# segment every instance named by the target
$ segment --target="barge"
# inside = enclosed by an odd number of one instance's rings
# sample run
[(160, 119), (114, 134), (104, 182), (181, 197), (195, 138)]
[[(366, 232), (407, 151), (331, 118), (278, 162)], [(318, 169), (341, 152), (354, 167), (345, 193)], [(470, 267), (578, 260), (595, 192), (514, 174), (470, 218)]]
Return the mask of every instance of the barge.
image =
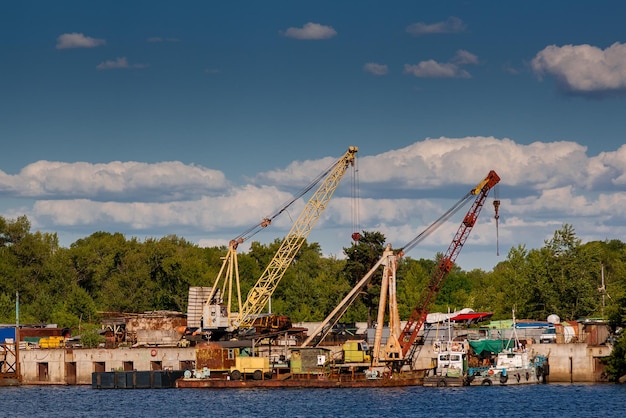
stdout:
[(249, 379), (233, 380), (227, 375), (205, 378), (183, 377), (176, 381), (177, 388), (283, 388), (372, 388), (418, 386), (423, 385), (425, 370), (414, 371), (380, 375), (375, 372), (336, 374), (294, 374), (289, 372), (268, 378), (264, 376), (261, 380)]
[(287, 388), (291, 387), (312, 388), (350, 388), (373, 387), (393, 387), (422, 385), (426, 370), (393, 372), (383, 367), (373, 368), (367, 344), (364, 340), (349, 340), (344, 343), (340, 352), (334, 354), (329, 348), (319, 347), (292, 347), (287, 355), (279, 355), (280, 360), (270, 362), (269, 356), (254, 356), (254, 350), (249, 351), (244, 342), (209, 343), (201, 346), (196, 350), (196, 370), (186, 370), (184, 375), (175, 382), (177, 388)]

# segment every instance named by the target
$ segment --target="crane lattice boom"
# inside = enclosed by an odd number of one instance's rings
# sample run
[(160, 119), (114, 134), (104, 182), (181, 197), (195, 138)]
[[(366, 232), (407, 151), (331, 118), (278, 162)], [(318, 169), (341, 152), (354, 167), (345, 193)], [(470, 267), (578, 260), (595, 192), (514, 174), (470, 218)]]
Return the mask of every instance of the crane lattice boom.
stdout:
[(303, 211), (299, 216), (264, 272), (250, 291), (234, 323), (238, 328), (249, 327), (267, 303), (291, 263), (318, 219), (326, 208), (332, 196), (348, 168), (354, 164), (358, 148), (352, 145), (345, 154), (337, 162), (306, 205)]
[(471, 191), (471, 194), (477, 196), (474, 202), (468, 211), (462, 222), (445, 254), (440, 260), (427, 289), (426, 289), (420, 302), (412, 312), (407, 322), (400, 335), (399, 342), (402, 349), (403, 358), (411, 361), (416, 348), (415, 340), (425, 321), (428, 313), (428, 308), (438, 294), (448, 274), (454, 266), (455, 261), (476, 222), (482, 208), (490, 190), (500, 181), (500, 178), (493, 169), (488, 175), (476, 188)]

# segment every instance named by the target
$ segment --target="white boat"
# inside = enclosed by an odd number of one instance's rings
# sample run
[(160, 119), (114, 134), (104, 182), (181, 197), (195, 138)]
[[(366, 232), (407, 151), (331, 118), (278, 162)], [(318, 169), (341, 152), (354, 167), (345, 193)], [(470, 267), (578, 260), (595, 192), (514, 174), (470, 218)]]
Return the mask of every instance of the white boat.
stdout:
[(547, 357), (534, 354), (521, 344), (517, 336), (515, 324), (515, 316), (513, 313), (513, 335), (508, 348), (498, 353), (494, 365), (486, 369), (472, 373), (468, 377), (469, 385), (510, 385), (527, 384), (546, 383), (549, 372), (549, 365)]
[(439, 387), (452, 386), (463, 386), (466, 384), (467, 356), (467, 348), (465, 342), (449, 341), (436, 341), (432, 350), (437, 354), (436, 364), (434, 369), (430, 369), (424, 379), (424, 386), (435, 386)]
[(429, 369), (424, 379), (423, 386), (435, 386), (439, 387), (454, 386), (462, 386), (466, 385), (466, 374), (468, 363), (467, 355), (468, 351), (467, 341), (455, 341), (451, 340), (452, 334), (450, 319), (451, 317), (449, 313), (447, 318), (448, 330), (448, 340), (436, 340), (433, 345), (433, 351), (437, 356), (434, 368)]

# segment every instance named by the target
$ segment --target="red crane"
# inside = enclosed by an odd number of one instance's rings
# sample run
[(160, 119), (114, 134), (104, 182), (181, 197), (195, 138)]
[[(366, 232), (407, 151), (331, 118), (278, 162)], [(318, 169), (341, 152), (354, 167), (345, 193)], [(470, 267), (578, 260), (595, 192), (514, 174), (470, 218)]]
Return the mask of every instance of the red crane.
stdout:
[[(412, 312), (398, 339), (402, 354), (402, 363), (412, 362), (417, 347), (415, 343), (418, 334), (426, 320), (430, 304), (434, 301), (453, 266), (457, 257), (475, 224), (489, 192), (501, 179), (493, 169), (481, 183), (469, 193), (477, 197), (465, 216), (453, 240), (445, 254), (440, 260), (434, 273), (418, 304)], [(496, 215), (498, 208), (496, 205)]]

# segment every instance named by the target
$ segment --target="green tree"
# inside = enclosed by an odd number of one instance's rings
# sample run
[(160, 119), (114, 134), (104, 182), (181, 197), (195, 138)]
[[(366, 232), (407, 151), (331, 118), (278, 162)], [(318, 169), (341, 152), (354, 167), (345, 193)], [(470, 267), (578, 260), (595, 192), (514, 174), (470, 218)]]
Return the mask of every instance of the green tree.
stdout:
[(588, 316), (596, 311), (598, 303), (596, 281), (597, 273), (592, 274), (589, 266), (599, 267), (596, 263), (592, 263), (592, 258), (589, 253), (582, 248), (580, 239), (576, 235), (572, 226), (565, 224), (561, 229), (556, 231), (552, 240), (546, 242), (546, 248), (548, 256), (546, 260), (547, 269), (549, 276), (549, 283), (553, 286), (552, 297), (547, 304), (552, 310), (562, 318), (572, 320)]
[(0, 293), (0, 322), (7, 323), (14, 323), (16, 319), (16, 306), (15, 297), (7, 294), (8, 293)]
[(435, 265), (435, 261), (425, 259), (415, 260), (408, 257), (398, 259), (398, 267), (396, 275), (397, 285), (397, 289), (398, 311), (401, 318), (408, 318), (413, 310), (418, 304), (421, 295), (423, 291), (427, 286), (432, 270)]
[[(380, 259), (384, 250), (385, 236), (379, 232), (372, 232), (364, 231), (359, 241), (355, 242), (348, 248), (343, 249), (347, 259), (344, 270), (344, 272), (349, 279), (352, 286), (359, 282), (365, 275)], [(382, 269), (372, 276), (365, 288), (363, 295), (363, 301), (367, 310), (367, 318), (368, 326), (372, 326), (373, 320), (380, 295), (380, 288), (382, 273)]]

